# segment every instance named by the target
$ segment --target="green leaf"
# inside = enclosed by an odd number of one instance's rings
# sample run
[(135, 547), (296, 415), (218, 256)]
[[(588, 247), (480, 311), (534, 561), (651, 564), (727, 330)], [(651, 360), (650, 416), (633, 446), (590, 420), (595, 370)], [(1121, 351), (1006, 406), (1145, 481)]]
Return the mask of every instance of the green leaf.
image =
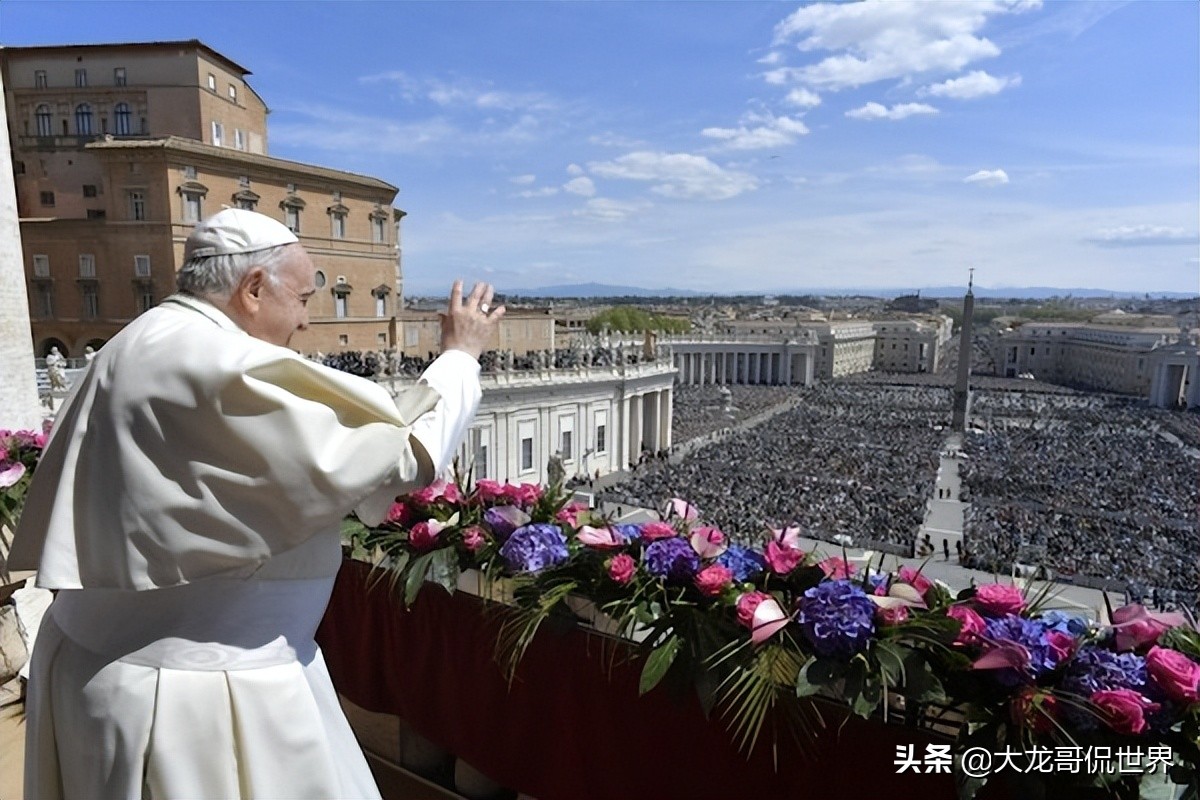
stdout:
[(871, 651), (879, 665), (883, 679), (890, 688), (901, 685), (904, 679), (903, 653), (900, 648), (890, 643), (876, 641)]
[(412, 605), (425, 580), (426, 574), (435, 553), (431, 552), (418, 557), (409, 565), (404, 587), (404, 601), (406, 606)]
[(817, 658), (806, 673), (809, 681), (820, 686), (826, 686), (833, 683), (845, 674), (845, 664), (829, 659), (823, 659)]
[(923, 655), (916, 651), (910, 651), (903, 659), (906, 681), (905, 696), (916, 703), (946, 703), (946, 696), (941, 682), (932, 672), (928, 663)]
[(810, 668), (814, 665), (818, 663), (816, 657), (810, 657), (801, 668), (797, 676), (796, 685), (796, 693), (797, 697), (804, 697), (813, 695), (819, 692), (823, 687), (821, 684), (813, 682), (808, 675)]
[(661, 645), (654, 650), (647, 659), (642, 671), (639, 683), (639, 694), (644, 695), (656, 686), (663, 678), (678, 654), (681, 642), (678, 636), (672, 635)]
[(452, 594), (456, 591), (459, 572), (457, 555), (453, 547), (447, 547), (432, 552), (431, 565), (427, 576), (429, 580), (439, 585), (449, 593)]

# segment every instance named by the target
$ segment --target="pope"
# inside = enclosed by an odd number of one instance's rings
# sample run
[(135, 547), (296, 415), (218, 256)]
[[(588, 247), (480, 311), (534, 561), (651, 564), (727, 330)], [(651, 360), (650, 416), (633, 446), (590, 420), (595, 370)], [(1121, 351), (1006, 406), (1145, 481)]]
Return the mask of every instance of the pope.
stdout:
[(441, 323), (443, 351), (415, 385), (394, 399), (381, 385), (307, 361), (287, 347), (294, 333), (308, 327), (307, 302), (316, 293), (314, 264), (291, 230), (266, 215), (229, 208), (197, 224), (186, 241), (177, 293), (137, 318), (101, 348), (61, 409), (28, 495), (9, 561), (11, 569), (37, 569), (39, 586), (57, 591), (35, 643), (27, 700), (26, 798), (379, 798), (368, 766), (340, 707), (314, 636), (340, 563), (339, 521), (353, 509), (367, 524), (382, 520), (396, 496), (428, 484), (447, 467), (479, 405), (479, 357), (505, 310), (491, 307), (493, 287), (478, 283), (464, 302), (461, 282), (455, 282)]

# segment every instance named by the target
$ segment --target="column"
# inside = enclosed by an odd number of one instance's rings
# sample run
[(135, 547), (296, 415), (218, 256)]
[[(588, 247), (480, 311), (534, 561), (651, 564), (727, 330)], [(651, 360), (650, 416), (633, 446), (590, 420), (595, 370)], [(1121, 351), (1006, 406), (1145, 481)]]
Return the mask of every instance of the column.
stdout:
[(670, 448), (672, 444), (672, 407), (673, 393), (672, 389), (668, 388), (663, 390), (659, 393), (661, 410), (660, 414), (662, 421), (660, 428), (660, 438), (661, 442), (660, 447), (666, 449)]

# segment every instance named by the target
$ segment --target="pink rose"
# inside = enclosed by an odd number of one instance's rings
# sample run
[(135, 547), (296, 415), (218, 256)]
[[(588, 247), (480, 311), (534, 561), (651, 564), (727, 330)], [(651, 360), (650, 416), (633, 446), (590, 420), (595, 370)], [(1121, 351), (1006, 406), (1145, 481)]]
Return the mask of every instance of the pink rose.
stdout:
[(1170, 628), (1184, 625), (1186, 621), (1181, 613), (1152, 613), (1140, 604), (1129, 604), (1112, 612), (1112, 626), (1115, 632), (1115, 644), (1119, 650), (1128, 650), (1139, 649), (1155, 643), (1161, 634)]
[(1146, 656), (1147, 670), (1154, 683), (1158, 685), (1169, 698), (1186, 705), (1200, 701), (1200, 665), (1178, 651), (1154, 646), (1149, 651)]
[(767, 597), (754, 609), (751, 631), (751, 639), (754, 645), (761, 644), (786, 627), (790, 619), (776, 600), (772, 597)]
[(898, 580), (911, 585), (923, 596), (935, 585), (919, 571), (909, 566), (901, 566), (897, 574)]
[(649, 522), (642, 525), (642, 537), (644, 541), (651, 542), (660, 539), (672, 537), (678, 535), (673, 526), (664, 522)]
[(1115, 731), (1126, 734), (1137, 734), (1145, 730), (1147, 726), (1144, 716), (1146, 712), (1158, 711), (1159, 705), (1151, 702), (1137, 692), (1129, 689), (1117, 689), (1093, 692), (1090, 701), (1101, 710), (1106, 723)]
[(585, 525), (578, 530), (577, 539), (582, 543), (587, 546), (599, 549), (614, 549), (625, 545), (625, 540), (613, 528), (606, 526), (599, 528)]
[(710, 559), (717, 558), (728, 549), (726, 538), (722, 531), (714, 527), (696, 527), (690, 537), (690, 542), (693, 548), (702, 559)]
[(856, 568), (853, 564), (848, 563), (840, 557), (834, 556), (825, 559), (817, 564), (824, 572), (827, 578), (834, 580), (840, 580), (849, 578), (855, 572)]
[(409, 543), (415, 550), (422, 551), (432, 549), (437, 543), (438, 534), (445, 528), (445, 524), (434, 519), (430, 519), (415, 524), (409, 534)]
[(403, 502), (395, 502), (391, 507), (386, 518), (386, 522), (398, 526), (403, 526), (407, 524), (410, 518), (410, 511)]
[(787, 547), (771, 540), (767, 545), (764, 556), (767, 563), (772, 572), (782, 575), (789, 574), (804, 559), (805, 553), (798, 549)]
[(476, 553), (484, 547), (487, 543), (487, 536), (485, 531), (478, 526), (473, 525), (464, 530), (463, 535), (463, 544), (471, 553)]
[(622, 553), (615, 556), (608, 562), (608, 574), (611, 579), (618, 584), (623, 585), (629, 583), (636, 571), (637, 565), (633, 558), (627, 554)]
[(1070, 656), (1075, 649), (1077, 642), (1075, 638), (1069, 634), (1061, 631), (1053, 630), (1046, 633), (1047, 641), (1056, 663), (1060, 663)]
[(486, 503), (493, 502), (505, 496), (504, 486), (493, 480), (481, 479), (475, 483), (475, 495), (478, 501)]
[(1017, 587), (998, 584), (984, 584), (976, 588), (974, 597), (975, 603), (983, 612), (995, 616), (1002, 616), (1006, 614), (1019, 614), (1025, 605), (1024, 598), (1021, 592)]
[(946, 615), (961, 622), (961, 627), (955, 643), (960, 644), (972, 644), (978, 641), (986, 632), (986, 626), (982, 617), (966, 605), (960, 604), (950, 605)]
[(428, 485), (410, 494), (411, 498), (416, 502), (425, 505), (430, 505), (440, 500), (444, 500), (449, 503), (459, 503), (462, 498), (457, 486), (444, 480), (439, 479)]
[(736, 611), (738, 622), (745, 627), (749, 629), (753, 629), (753, 620), (755, 611), (759, 605), (763, 601), (771, 598), (771, 595), (757, 591), (743, 593), (738, 599), (736, 605)]
[(701, 570), (694, 579), (695, 584), (700, 593), (707, 597), (714, 597), (720, 594), (727, 586), (731, 585), (733, 578), (733, 572), (720, 564), (713, 564)]
[(892, 607), (880, 607), (876, 609), (875, 616), (876, 620), (885, 625), (898, 625), (908, 620), (910, 615), (908, 607), (904, 605), (899, 605)]
[(580, 514), (588, 510), (587, 505), (577, 502), (570, 502), (556, 513), (555, 518), (557, 522), (565, 524), (574, 527), (578, 524), (578, 518)]
[(504, 490), (505, 495), (515, 503), (525, 508), (530, 508), (538, 502), (542, 495), (542, 491), (540, 487), (534, 484), (522, 483), (517, 486), (506, 486)]

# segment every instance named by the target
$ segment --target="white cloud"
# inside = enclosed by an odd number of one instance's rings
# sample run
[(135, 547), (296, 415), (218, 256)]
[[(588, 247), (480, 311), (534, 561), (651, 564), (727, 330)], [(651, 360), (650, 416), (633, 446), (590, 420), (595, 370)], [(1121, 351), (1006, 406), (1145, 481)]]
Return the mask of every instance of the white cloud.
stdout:
[(874, 102), (868, 102), (864, 106), (845, 112), (845, 116), (850, 118), (870, 121), (877, 120), (900, 120), (913, 115), (926, 115), (939, 113), (936, 108), (922, 103), (909, 103), (893, 105), (890, 109), (884, 105)]
[(380, 83), (393, 84), (404, 99), (411, 102), (424, 98), (442, 107), (462, 107), (488, 111), (550, 110), (558, 104), (545, 94), (537, 92), (514, 92), (495, 89), (489, 82), (474, 82), (466, 80), (447, 81), (436, 78), (412, 76), (402, 71), (387, 71), (359, 77), (358, 82), (365, 84)]
[(742, 120), (743, 124), (736, 128), (725, 128), (713, 127), (702, 129), (701, 134), (707, 137), (721, 140), (725, 148), (737, 150), (758, 149), (785, 146), (794, 143), (796, 137), (808, 134), (810, 129), (801, 121), (784, 116), (779, 117), (750, 114)]
[(596, 193), (596, 189), (592, 180), (585, 176), (581, 176), (572, 179), (563, 185), (563, 190), (569, 193), (586, 197), (593, 197)]
[(583, 174), (584, 172), (583, 168), (573, 162), (567, 166), (566, 171), (568, 175), (574, 176), (578, 176)]
[(1009, 183), (1009, 178), (1006, 172), (1002, 169), (994, 170), (980, 170), (970, 175), (963, 179), (963, 183), (973, 183), (985, 186), (996, 186)]
[(509, 178), (510, 182), (517, 185), (529, 185), (535, 182), (536, 176), (532, 174), (524, 174)]
[(534, 198), (551, 196), (556, 195), (559, 191), (558, 187), (547, 186), (529, 190), (522, 191), (516, 194), (517, 197), (524, 198)]
[(1021, 81), (1020, 76), (1004, 77), (995, 77), (985, 71), (977, 70), (964, 76), (925, 87), (917, 93), (922, 96), (930, 95), (960, 99), (969, 99), (996, 94), (1006, 88), (1018, 86)]
[(641, 210), (650, 207), (650, 203), (640, 202), (624, 202), (606, 198), (593, 198), (587, 202), (583, 208), (578, 209), (573, 212), (574, 216), (608, 222), (616, 222), (624, 220)]
[(598, 134), (594, 134), (588, 137), (588, 142), (598, 146), (622, 148), (636, 148), (645, 146), (644, 142), (627, 136), (610, 132), (605, 132)]
[(1188, 233), (1184, 228), (1149, 224), (1136, 224), (1099, 229), (1096, 234), (1086, 240), (1097, 245), (1107, 247), (1123, 247), (1184, 244), (1193, 244), (1198, 241), (1197, 233)]
[(773, 65), (781, 63), (783, 60), (783, 55), (778, 51), (771, 51), (761, 58), (758, 59), (758, 62), (766, 65)]
[(807, 85), (838, 90), (935, 71), (956, 72), (975, 61), (996, 56), (1001, 51), (993, 42), (977, 35), (992, 16), (1038, 8), (1040, 0), (974, 0), (970, 2), (927, 2), (923, 0), (869, 0), (855, 3), (818, 3), (799, 8), (775, 27), (775, 46), (792, 43), (802, 52), (828, 51), (834, 54), (806, 67), (775, 70), (764, 76), (768, 82), (798, 81)]
[(750, 174), (722, 168), (705, 157), (683, 153), (669, 153), (637, 151), (606, 162), (589, 162), (589, 169), (595, 175), (607, 178), (652, 182), (651, 191), (662, 196), (679, 199), (694, 199), (717, 200), (728, 199), (758, 188), (758, 180)]
[(821, 99), (818, 94), (808, 89), (802, 88), (792, 88), (783, 100), (786, 104), (802, 108), (811, 108), (820, 105)]

